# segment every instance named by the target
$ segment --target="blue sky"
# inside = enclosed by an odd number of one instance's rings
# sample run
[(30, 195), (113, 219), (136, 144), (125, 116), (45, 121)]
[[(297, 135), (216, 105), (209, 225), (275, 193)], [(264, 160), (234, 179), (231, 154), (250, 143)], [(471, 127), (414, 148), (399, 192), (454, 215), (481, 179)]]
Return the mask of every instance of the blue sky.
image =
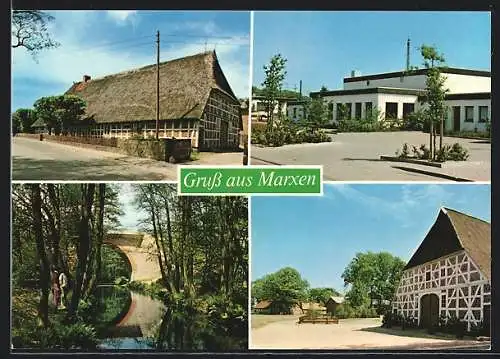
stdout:
[(159, 29), (161, 38), (161, 61), (190, 55), (207, 50), (215, 49), (224, 72), (236, 95), (240, 97), (248, 97), (250, 22), (250, 12), (209, 11), (203, 12), (177, 11), (53, 11), (47, 12), (55, 17), (49, 28), (52, 38), (62, 44), (59, 48), (43, 51), (38, 57), (38, 63), (22, 48), (13, 49), (12, 61), (13, 79), (13, 96), (11, 106), (12, 111), (22, 107), (30, 108), (37, 98), (64, 93), (75, 81), (80, 81), (85, 73), (93, 77), (98, 77), (155, 63), (156, 59), (155, 33)]
[(313, 287), (333, 287), (339, 290), (343, 290), (342, 272), (357, 252), (374, 251), (387, 251), (407, 261), (420, 244), (437, 217), (440, 207), (445, 206), (474, 216), (489, 221), (491, 216), (490, 185), (478, 184), (407, 184), (403, 185), (383, 184), (324, 184), (324, 197), (252, 197), (251, 204), (251, 276), (252, 281), (286, 266), (290, 266), (298, 270)]
[(349, 76), (352, 70), (357, 70), (366, 75), (376, 73), (403, 70), (406, 64), (406, 41), (409, 36), (411, 40), (411, 65), (421, 66), (422, 60), (416, 48), (422, 44), (435, 45), (445, 56), (448, 66), (484, 70), (489, 70), (491, 63), (491, 18), (488, 12), (350, 12), (290, 12), (254, 12), (254, 51), (253, 84), (260, 86), (264, 78), (263, 65), (267, 64), (272, 56), (280, 52), (288, 60), (287, 65), (288, 76), (285, 80), (285, 88), (299, 87), (299, 81), (303, 80), (303, 93), (307, 94), (311, 91), (318, 91), (324, 84), (330, 89), (341, 89), (344, 77)]

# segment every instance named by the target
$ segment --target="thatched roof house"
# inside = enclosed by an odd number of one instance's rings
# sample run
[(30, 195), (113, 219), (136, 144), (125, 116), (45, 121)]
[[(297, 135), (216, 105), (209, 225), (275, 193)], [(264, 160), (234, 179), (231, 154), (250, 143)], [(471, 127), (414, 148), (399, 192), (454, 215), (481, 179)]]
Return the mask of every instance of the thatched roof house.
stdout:
[[(217, 148), (238, 147), (239, 132), (242, 128), (240, 105), (227, 80), (218, 61), (215, 50), (195, 55), (160, 63), (159, 72), (160, 99), (159, 103), (160, 137), (191, 138), (194, 146), (208, 149)], [(114, 137), (114, 136), (127, 137), (135, 133), (151, 136), (155, 130), (157, 105), (157, 65), (149, 65), (140, 68), (94, 79), (86, 74), (81, 82), (76, 83), (65, 93), (76, 95), (84, 99), (87, 105), (85, 118), (91, 121), (82, 121), (84, 128), (92, 134)], [(87, 123), (93, 124), (92, 128), (87, 128)]]
[(454, 316), (467, 323), (469, 330), (471, 325), (489, 321), (491, 298), (491, 228), (490, 223), (475, 217), (447, 208), (441, 208), (436, 220), (426, 236), (405, 267), (401, 280), (397, 289), (396, 296), (393, 306), (394, 311), (406, 316), (416, 317), (422, 326), (436, 325), (439, 315)]

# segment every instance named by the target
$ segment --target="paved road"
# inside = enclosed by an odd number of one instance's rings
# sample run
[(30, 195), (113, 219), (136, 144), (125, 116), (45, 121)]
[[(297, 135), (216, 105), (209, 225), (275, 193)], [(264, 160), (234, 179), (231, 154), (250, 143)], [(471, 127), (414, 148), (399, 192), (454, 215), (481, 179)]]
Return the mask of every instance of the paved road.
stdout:
[[(40, 141), (30, 138), (14, 137), (12, 143), (13, 166), (12, 171), (13, 180), (156, 180), (177, 180), (177, 166), (169, 163), (143, 158), (133, 157), (115, 153), (61, 144), (48, 141)], [(190, 165), (201, 164), (233, 164), (238, 165), (242, 163), (242, 153), (224, 153), (218, 154), (202, 153), (199, 161), (185, 163)]]
[(408, 336), (403, 332), (386, 333), (380, 327), (381, 323), (380, 319), (367, 318), (365, 319), (352, 319), (340, 320), (338, 324), (297, 324), (295, 320), (290, 320), (272, 323), (260, 328), (251, 330), (251, 349), (258, 349), (361, 349), (410, 350), (421, 349), (434, 350), (456, 348), (469, 349), (473, 348), (488, 349), (484, 342), (463, 340), (428, 338), (424, 337)]
[(394, 156), (396, 150), (401, 149), (403, 143), (417, 146), (428, 142), (428, 135), (423, 133), (403, 131), (399, 132), (365, 133), (341, 133), (333, 136), (333, 142), (329, 143), (289, 145), (275, 148), (251, 147), (251, 165), (277, 164), (284, 165), (323, 165), (324, 180), (355, 181), (449, 181), (449, 180), (425, 174), (410, 172), (416, 169), (477, 181), (491, 181), (491, 144), (481, 140), (475, 140), (445, 137), (443, 142), (451, 144), (458, 142), (469, 150), (470, 157), (468, 161), (462, 162), (447, 161), (442, 169), (427, 166), (404, 163), (380, 161), (380, 155)]

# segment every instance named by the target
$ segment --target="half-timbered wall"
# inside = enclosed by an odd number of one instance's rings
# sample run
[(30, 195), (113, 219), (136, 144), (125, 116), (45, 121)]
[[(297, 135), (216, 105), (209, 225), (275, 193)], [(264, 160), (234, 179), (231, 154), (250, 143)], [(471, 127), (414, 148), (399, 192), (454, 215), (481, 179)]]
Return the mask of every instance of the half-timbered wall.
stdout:
[[(97, 124), (86, 127), (74, 128), (71, 134), (81, 136), (100, 137), (113, 138), (111, 137), (122, 138), (130, 138), (134, 136), (141, 136), (145, 138), (150, 137), (155, 137), (156, 129), (156, 121), (136, 121), (138, 122)], [(177, 120), (163, 120), (159, 122), (159, 138), (191, 139), (193, 147), (198, 147), (198, 131), (197, 120), (183, 119)]]
[(477, 324), (483, 320), (484, 306), (491, 306), (491, 284), (464, 250), (453, 254), (404, 271), (393, 303), (393, 311), (408, 317), (418, 318), (420, 324), (420, 298), (426, 294), (436, 294), (439, 299), (439, 315), (454, 316), (468, 323), (468, 331), (472, 324)]
[[(203, 130), (201, 148), (208, 149), (237, 148), (239, 144), (240, 118), (240, 104), (221, 92), (213, 90), (210, 95), (205, 108), (200, 122), (200, 126)], [(227, 136), (222, 130), (223, 122), (227, 122)]]

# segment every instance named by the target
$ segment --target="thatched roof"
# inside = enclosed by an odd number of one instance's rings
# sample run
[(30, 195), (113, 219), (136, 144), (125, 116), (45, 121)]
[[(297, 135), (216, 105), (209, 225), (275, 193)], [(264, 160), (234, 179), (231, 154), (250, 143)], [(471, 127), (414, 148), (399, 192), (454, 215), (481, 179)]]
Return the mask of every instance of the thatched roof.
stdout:
[(272, 303), (272, 301), (264, 300), (257, 303), (254, 308), (257, 309), (265, 309), (269, 308), (269, 307)]
[[(156, 80), (157, 76), (156, 65), (150, 65), (144, 67), (99, 78), (76, 83), (65, 93), (76, 95), (84, 99), (87, 103), (86, 117), (90, 117), (98, 123), (156, 120)], [(160, 119), (167, 120), (185, 118), (200, 118), (212, 89), (220, 90), (234, 100), (235, 105), (240, 105), (223, 73), (214, 50), (195, 55), (160, 63)]]
[(464, 250), (478, 266), (482, 273), (489, 279), (491, 279), (491, 226), (488, 222), (448, 208), (442, 208), (435, 222), (419, 247), (413, 255), (404, 269), (408, 269), (425, 263), (460, 250)]

